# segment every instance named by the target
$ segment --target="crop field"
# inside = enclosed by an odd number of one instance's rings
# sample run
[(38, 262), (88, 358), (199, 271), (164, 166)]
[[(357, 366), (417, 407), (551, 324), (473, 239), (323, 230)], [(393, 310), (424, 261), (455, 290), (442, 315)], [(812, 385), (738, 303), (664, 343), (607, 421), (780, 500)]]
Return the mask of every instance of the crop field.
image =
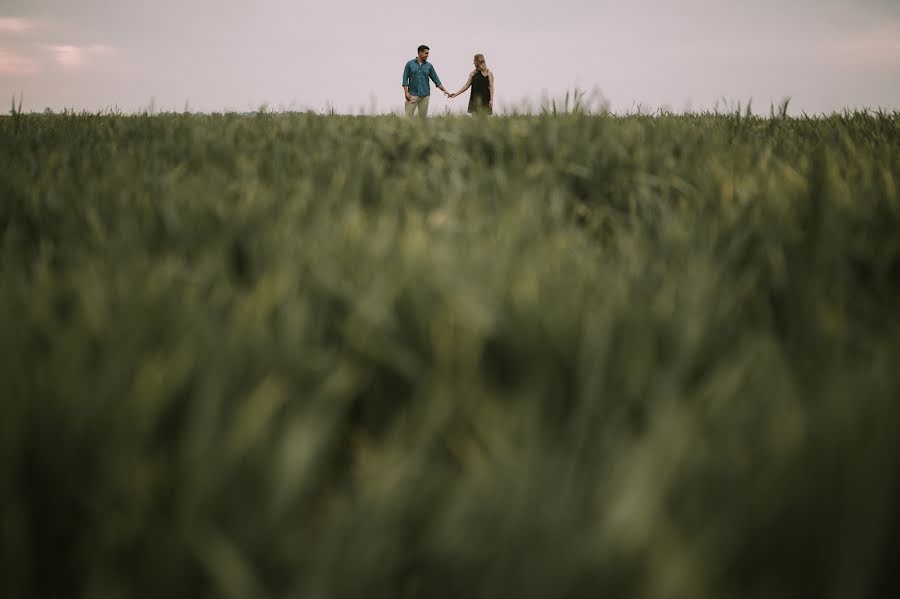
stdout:
[(416, 120), (295, 113), (219, 114), (22, 114), (0, 117), (0, 596), (52, 598), (687, 598), (888, 598), (900, 592), (900, 264), (900, 113), (848, 113), (813, 118), (741, 114), (626, 115), (570, 113)]

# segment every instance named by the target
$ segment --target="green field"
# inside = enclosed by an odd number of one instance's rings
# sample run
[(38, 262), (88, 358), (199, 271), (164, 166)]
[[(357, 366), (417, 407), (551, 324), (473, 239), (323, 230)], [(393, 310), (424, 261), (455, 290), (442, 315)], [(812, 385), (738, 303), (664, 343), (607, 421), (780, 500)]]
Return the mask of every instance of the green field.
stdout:
[(900, 113), (849, 113), (818, 118), (758, 117), (737, 113), (670, 116), (555, 114), (479, 119), (444, 117), (422, 121), (294, 113), (237, 115), (33, 115), (14, 112), (0, 120), (0, 591), (3, 597), (581, 598), (883, 598), (900, 596), (900, 343)]

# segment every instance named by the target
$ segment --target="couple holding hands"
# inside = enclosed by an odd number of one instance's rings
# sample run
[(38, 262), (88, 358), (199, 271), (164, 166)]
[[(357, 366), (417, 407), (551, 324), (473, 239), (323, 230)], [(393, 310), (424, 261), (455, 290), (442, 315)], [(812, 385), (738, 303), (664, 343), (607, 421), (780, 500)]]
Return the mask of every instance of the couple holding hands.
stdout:
[(442, 84), (432, 64), (426, 61), (431, 50), (427, 45), (419, 45), (418, 56), (406, 63), (403, 73), (403, 85), (405, 97), (405, 116), (413, 117), (418, 111), (418, 116), (427, 117), (430, 89), (429, 78), (449, 98), (453, 98), (471, 88), (468, 110), (469, 114), (492, 114), (494, 91), (494, 74), (488, 69), (483, 54), (475, 54), (473, 61), (475, 68), (469, 75), (465, 85), (455, 93), (448, 92)]

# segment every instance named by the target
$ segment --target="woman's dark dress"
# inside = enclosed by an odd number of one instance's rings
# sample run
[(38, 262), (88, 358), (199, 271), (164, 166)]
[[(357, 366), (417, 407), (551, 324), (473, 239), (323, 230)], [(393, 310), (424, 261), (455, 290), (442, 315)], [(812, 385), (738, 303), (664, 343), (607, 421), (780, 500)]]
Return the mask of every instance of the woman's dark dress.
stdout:
[(470, 98), (468, 106), (468, 113), (477, 113), (492, 114), (492, 109), (489, 103), (491, 99), (489, 77), (482, 74), (480, 70), (476, 69), (472, 79)]

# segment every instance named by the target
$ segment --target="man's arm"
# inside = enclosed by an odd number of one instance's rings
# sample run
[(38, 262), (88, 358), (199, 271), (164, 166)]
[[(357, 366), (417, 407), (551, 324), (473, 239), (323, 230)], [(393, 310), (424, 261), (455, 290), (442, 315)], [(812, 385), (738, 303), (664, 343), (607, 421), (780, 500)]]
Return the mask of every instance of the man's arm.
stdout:
[(406, 63), (403, 73), (402, 85), (404, 90), (404, 94), (406, 101), (410, 101), (411, 97), (408, 90), (409, 85), (410, 73), (409, 63)]
[(439, 89), (445, 93), (448, 97), (451, 94), (445, 88), (442, 84), (432, 64), (432, 68), (430, 70), (430, 77), (437, 87)]

